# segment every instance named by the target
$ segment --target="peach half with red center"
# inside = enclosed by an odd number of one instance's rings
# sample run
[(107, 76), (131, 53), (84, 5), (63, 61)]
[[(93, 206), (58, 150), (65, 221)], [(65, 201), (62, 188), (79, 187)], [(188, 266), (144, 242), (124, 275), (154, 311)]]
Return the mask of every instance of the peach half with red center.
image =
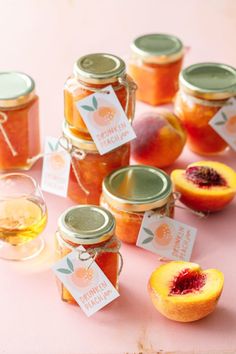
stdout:
[(151, 275), (148, 285), (148, 291), (155, 308), (164, 316), (172, 320), (182, 322), (190, 322), (198, 320), (208, 315), (214, 311), (223, 289), (224, 279), (223, 273), (215, 269), (202, 270), (198, 264), (190, 262), (180, 261), (173, 261), (158, 267)]
[(198, 211), (209, 212), (219, 211), (228, 205), (233, 199), (236, 193), (236, 172), (231, 168), (225, 164), (213, 161), (199, 161), (201, 162), (192, 163), (184, 170), (178, 169), (171, 172), (171, 177), (175, 190), (180, 193), (180, 200), (189, 207)]
[(186, 134), (181, 122), (175, 114), (166, 110), (158, 110), (160, 111), (149, 112), (145, 113), (139, 117), (135, 118), (133, 125), (137, 138), (131, 142), (131, 157), (138, 163), (145, 164), (161, 168), (171, 165), (180, 155), (186, 142)]

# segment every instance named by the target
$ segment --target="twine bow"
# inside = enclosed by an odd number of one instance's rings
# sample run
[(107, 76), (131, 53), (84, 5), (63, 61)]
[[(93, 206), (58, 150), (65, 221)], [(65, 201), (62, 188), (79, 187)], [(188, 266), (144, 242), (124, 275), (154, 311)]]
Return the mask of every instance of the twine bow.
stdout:
[(74, 163), (73, 158), (80, 160), (82, 160), (86, 157), (86, 153), (82, 150), (72, 147), (74, 146), (70, 143), (69, 139), (63, 136), (59, 138), (59, 145), (66, 151), (70, 154), (71, 158), (71, 164), (73, 172), (76, 178), (77, 183), (86, 195), (89, 195), (90, 193), (84, 186), (81, 181), (81, 179), (77, 171), (76, 167)]
[[(119, 276), (123, 268), (123, 258), (120, 252), (121, 242), (114, 236), (108, 240), (105, 244), (99, 247), (89, 247), (88, 249), (84, 250), (77, 249), (78, 257), (79, 260), (84, 261), (91, 259), (91, 262), (87, 269), (89, 269), (95, 260), (96, 260), (97, 256), (103, 253), (116, 253), (119, 255), (120, 259), (120, 265), (118, 273)], [(116, 247), (109, 247), (115, 242), (117, 243)]]

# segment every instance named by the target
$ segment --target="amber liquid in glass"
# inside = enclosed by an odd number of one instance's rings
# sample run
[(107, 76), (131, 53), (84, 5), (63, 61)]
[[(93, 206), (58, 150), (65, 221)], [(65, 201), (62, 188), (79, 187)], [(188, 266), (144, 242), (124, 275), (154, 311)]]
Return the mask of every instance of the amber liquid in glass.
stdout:
[(16, 246), (23, 244), (32, 240), (38, 236), (42, 232), (46, 225), (47, 219), (47, 214), (44, 212), (39, 200), (21, 197), (15, 199), (0, 201), (0, 240), (1, 240), (10, 244)]

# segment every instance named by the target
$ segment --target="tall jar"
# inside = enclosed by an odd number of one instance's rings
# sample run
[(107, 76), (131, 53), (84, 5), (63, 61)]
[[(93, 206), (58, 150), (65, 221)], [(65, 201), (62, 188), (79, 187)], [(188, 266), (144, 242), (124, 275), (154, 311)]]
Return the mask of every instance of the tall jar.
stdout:
[(35, 84), (32, 78), (23, 73), (17, 72), (1, 72), (0, 75), (0, 171), (18, 170), (16, 169), (25, 170), (29, 169), (36, 160), (40, 152), (39, 120), (38, 103), (38, 97), (35, 93)]
[(178, 89), (178, 78), (182, 65), (184, 53), (184, 48), (182, 42), (175, 36), (164, 34), (149, 34), (136, 38), (131, 45), (132, 54), (129, 61), (128, 70), (129, 73), (136, 83), (138, 87), (137, 92), (137, 99), (138, 99), (154, 106), (171, 102)]
[(226, 149), (228, 145), (216, 132), (208, 123), (220, 109), (227, 104), (228, 99), (236, 95), (236, 72), (235, 68), (224, 64), (214, 63), (200, 63), (189, 66), (180, 73), (180, 90), (176, 97), (175, 109), (176, 113), (182, 121), (187, 131), (188, 137), (187, 141), (191, 150), (201, 155), (209, 155), (216, 154)]
[(169, 176), (162, 170), (148, 166), (142, 165), (134, 165), (119, 169), (111, 173), (104, 179), (103, 186), (103, 191), (100, 202), (100, 205), (108, 209), (114, 216), (116, 220), (116, 234), (119, 239), (128, 243), (135, 244), (138, 236), (145, 211), (153, 210), (155, 213), (173, 218), (174, 216), (174, 198), (172, 192), (172, 184)]
[[(115, 288), (118, 288), (119, 258), (121, 256), (119, 251), (120, 247), (120, 243), (116, 238), (114, 233), (115, 229), (115, 220), (111, 213), (103, 208), (90, 205), (81, 205), (67, 209), (59, 218), (58, 223), (58, 229), (56, 233), (55, 245), (56, 249), (56, 257), (58, 260), (75, 250), (82, 245), (91, 257), (91, 262), (95, 261)], [(91, 275), (90, 268), (81, 267), (81, 262), (83, 259), (78, 254), (79, 261), (77, 267), (74, 263), (74, 271), (70, 276), (73, 282), (81, 286), (86, 287)], [(66, 302), (76, 304), (76, 301), (70, 293), (62, 283), (58, 281), (60, 291), (61, 299)], [(94, 253), (97, 254), (94, 260)]]
[[(134, 116), (135, 104), (135, 94), (136, 86), (131, 78), (126, 73), (126, 67), (124, 61), (118, 57), (110, 54), (100, 53), (96, 53), (83, 56), (77, 60), (74, 66), (73, 74), (66, 81), (64, 89), (64, 100), (65, 118), (72, 132), (80, 137), (88, 140), (92, 140), (91, 136), (76, 106), (76, 102), (100, 90), (109, 85), (112, 86), (120, 103), (129, 119), (131, 122)], [(102, 106), (98, 110), (99, 115), (102, 116), (107, 113)]]
[(99, 201), (102, 190), (102, 182), (106, 175), (118, 168), (129, 165), (130, 151), (130, 143), (125, 144), (103, 155), (100, 155), (93, 141), (82, 139), (73, 134), (70, 130), (66, 122), (63, 127), (63, 135), (68, 144), (71, 157), (71, 164), (68, 188), (68, 196), (74, 201), (80, 204), (92, 204), (99, 205)]

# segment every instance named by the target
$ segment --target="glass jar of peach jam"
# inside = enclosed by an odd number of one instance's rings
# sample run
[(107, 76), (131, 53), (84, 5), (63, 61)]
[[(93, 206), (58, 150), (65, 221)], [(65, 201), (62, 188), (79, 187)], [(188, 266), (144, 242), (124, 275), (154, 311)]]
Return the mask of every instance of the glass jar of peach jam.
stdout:
[(35, 84), (32, 78), (23, 73), (17, 72), (1, 72), (0, 75), (0, 171), (18, 170), (17, 169), (25, 170), (29, 169), (36, 160), (40, 152), (39, 120), (38, 103), (38, 97), (35, 93)]
[(116, 234), (119, 239), (128, 243), (135, 244), (138, 236), (145, 210), (146, 211), (153, 210), (155, 213), (173, 218), (174, 216), (174, 198), (172, 192), (172, 184), (169, 176), (162, 170), (148, 166), (142, 165), (132, 165), (112, 172), (104, 179), (103, 186), (103, 192), (100, 201), (100, 205), (110, 210), (116, 220)]
[(159, 105), (171, 102), (178, 89), (178, 78), (181, 68), (183, 60), (184, 52), (183, 44), (177, 37), (165, 34), (148, 34), (143, 36), (136, 38), (131, 45), (132, 54), (128, 66), (128, 72), (138, 86), (137, 93), (137, 99), (138, 99), (152, 105)]
[(175, 109), (176, 113), (182, 121), (186, 129), (188, 136), (188, 143), (191, 150), (201, 155), (209, 155), (218, 153), (226, 149), (228, 145), (216, 132), (208, 123), (220, 109), (227, 104), (227, 100), (231, 97), (236, 96), (236, 69), (227, 65), (216, 63), (201, 63), (192, 65), (184, 69), (180, 75), (180, 90), (176, 98)]
[[(64, 257), (78, 247), (82, 245), (91, 257), (91, 262), (95, 261), (115, 288), (118, 288), (118, 275), (121, 269), (119, 270), (120, 243), (115, 236), (115, 220), (111, 213), (104, 208), (90, 205), (81, 205), (67, 209), (60, 217), (58, 223), (58, 229), (56, 233), (56, 257), (58, 260)], [(90, 270), (82, 267), (80, 261), (77, 269), (76, 266), (71, 276), (73, 281), (80, 282), (84, 285), (86, 281), (88, 281), (90, 274)], [(70, 293), (59, 280), (58, 283), (62, 300), (71, 303), (76, 304), (76, 302)], [(81, 261), (83, 260), (78, 252), (78, 259)]]
[(114, 55), (102, 53), (97, 53), (95, 54), (89, 54), (78, 59), (74, 65), (74, 70), (72, 75), (66, 81), (64, 89), (64, 108), (65, 118), (72, 132), (82, 138), (92, 140), (87, 128), (76, 106), (76, 102), (100, 90), (109, 85), (113, 87), (117, 97), (125, 112), (131, 122), (134, 116), (135, 104), (135, 96), (136, 86), (132, 79), (126, 74), (126, 65), (122, 59)]
[(99, 205), (99, 201), (102, 190), (102, 182), (106, 175), (118, 168), (129, 165), (130, 151), (130, 143), (125, 144), (103, 155), (100, 155), (93, 141), (81, 139), (72, 133), (69, 128), (66, 122), (63, 127), (63, 135), (69, 144), (69, 149), (71, 157), (71, 165), (68, 188), (68, 196), (74, 201), (80, 204), (92, 204)]

